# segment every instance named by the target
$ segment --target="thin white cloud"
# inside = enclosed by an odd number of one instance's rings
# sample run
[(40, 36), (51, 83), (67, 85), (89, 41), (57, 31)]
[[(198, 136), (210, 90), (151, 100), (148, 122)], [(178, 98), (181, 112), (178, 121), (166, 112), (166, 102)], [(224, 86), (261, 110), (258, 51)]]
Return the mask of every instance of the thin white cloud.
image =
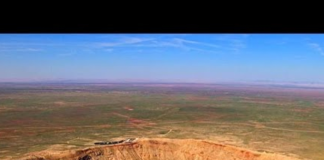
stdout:
[(105, 43), (96, 43), (96, 46), (101, 47), (112, 47), (117, 46), (122, 44), (120, 43), (115, 43), (107, 42)]
[(118, 47), (173, 47), (183, 49), (192, 49), (194, 48), (190, 45), (197, 45), (195, 48), (198, 46), (205, 46), (217, 48), (220, 48), (220, 46), (218, 45), (207, 43), (196, 41), (178, 38), (175, 38), (160, 40), (149, 38), (136, 38), (132, 37), (130, 38), (126, 38), (120, 41), (115, 42), (97, 43), (96, 42), (95, 46), (100, 48), (103, 47), (111, 47), (109, 48)]
[(324, 52), (321, 46), (317, 43), (308, 43), (309, 46), (314, 50), (318, 52), (322, 55), (324, 56)]
[(190, 50), (192, 50), (197, 51), (201, 53), (211, 53), (218, 54), (221, 52), (213, 50), (209, 50), (197, 48), (196, 48), (189, 47), (185, 49)]
[(171, 40), (172, 44), (176, 47), (180, 48), (187, 51), (197, 51), (203, 53), (219, 53), (217, 52), (213, 49), (204, 49), (200, 48), (197, 46), (194, 47), (189, 44), (196, 44), (202, 46), (207, 46), (216, 48), (220, 48), (220, 46), (219, 45), (215, 45), (207, 43), (205, 43), (197, 41), (188, 40), (184, 39), (175, 38)]
[(3, 43), (5, 42), (1, 43), (0, 42), (0, 46), (12, 47), (19, 46), (62, 46), (69, 45), (71, 44), (63, 43), (38, 43), (22, 42), (11, 42)]
[(5, 48), (0, 48), (0, 52), (36, 52), (43, 51), (43, 49), (35, 48), (17, 48), (7, 47), (3, 47)]
[(246, 34), (222, 34), (224, 35), (219, 35), (214, 38), (214, 40), (215, 40), (221, 44), (222, 48), (228, 51), (234, 51), (234, 53), (239, 53), (242, 49), (247, 48), (247, 46), (246, 41), (249, 36), (250, 38), (250, 35)]
[(122, 46), (126, 45), (137, 44), (143, 42), (152, 40), (153, 39), (141, 38), (130, 37), (123, 39), (117, 42), (110, 42), (100, 43), (96, 43), (95, 46), (100, 47), (111, 47)]
[(103, 49), (103, 51), (108, 51), (108, 52), (112, 49), (116, 47), (123, 48), (131, 48), (136, 47), (141, 49), (146, 48), (175, 48), (187, 51), (195, 51), (212, 53), (229, 52), (227, 51), (234, 52), (238, 52), (242, 49), (247, 47), (244, 41), (249, 35), (232, 36), (226, 37), (227, 43), (226, 41), (224, 45), (224, 41), (220, 43), (220, 41), (214, 41), (215, 43), (206, 42), (195, 40), (193, 40), (175, 35), (171, 37), (142, 38), (136, 37), (125, 37), (125, 38), (113, 41), (93, 43), (92, 48)]
[(103, 50), (107, 52), (111, 52), (115, 49), (109, 48)]
[(235, 51), (233, 52), (238, 52), (242, 49), (246, 48), (246, 46), (245, 42), (241, 40), (235, 40), (237, 39), (233, 40), (232, 40), (229, 45), (230, 46), (229, 49)]
[(180, 49), (188, 51), (195, 51), (213, 53), (217, 53), (219, 52), (215, 52), (213, 49), (207, 50), (209, 49), (203, 49), (200, 47), (205, 46), (215, 48), (221, 48), (221, 46), (213, 44), (190, 40), (178, 38), (170, 38), (172, 39), (160, 40), (153, 40), (148, 44), (137, 44), (132, 46), (135, 47), (171, 47)]
[(290, 43), (292, 44), (296, 43), (300, 43), (300, 40), (299, 39), (295, 39), (288, 37), (279, 37), (281, 38), (272, 39), (264, 40), (264, 43), (271, 45), (285, 45)]
[(78, 53), (77, 50), (72, 50), (74, 49), (67, 51), (59, 53), (58, 55), (57, 53), (57, 56), (64, 57), (72, 56), (77, 54)]
[(75, 53), (60, 53), (62, 54), (58, 54), (57, 56), (64, 57), (75, 55)]
[(277, 43), (278, 45), (282, 45), (287, 44), (287, 41), (282, 41)]
[[(171, 47), (182, 48), (183, 46), (183, 44), (175, 42), (168, 40), (164, 41), (153, 41), (153, 45), (150, 46), (156, 47)], [(147, 45), (149, 46), (151, 45)]]
[(207, 43), (196, 41), (189, 40), (177, 38), (175, 38), (172, 40), (181, 44), (186, 43), (192, 44), (196, 44), (206, 46), (218, 48), (221, 47), (219, 45), (215, 45), (213, 44)]
[(123, 43), (124, 42), (126, 44), (131, 44), (138, 43), (150, 40), (152, 39), (135, 38), (133, 37), (129, 38), (124, 39)]
[(22, 50), (25, 51), (37, 51), (35, 52), (40, 51), (44, 51), (42, 49), (36, 48), (26, 48)]

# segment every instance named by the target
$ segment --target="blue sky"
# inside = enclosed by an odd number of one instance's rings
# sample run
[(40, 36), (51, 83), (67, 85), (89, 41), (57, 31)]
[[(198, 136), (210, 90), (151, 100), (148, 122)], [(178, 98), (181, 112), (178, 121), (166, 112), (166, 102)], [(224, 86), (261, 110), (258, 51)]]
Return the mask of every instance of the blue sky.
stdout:
[(324, 34), (318, 34), (0, 34), (0, 81), (64, 80), (75, 80), (79, 79), (96, 80), (160, 81), (179, 82), (228, 82), (257, 81), (261, 80), (272, 81), (317, 82), (324, 82)]

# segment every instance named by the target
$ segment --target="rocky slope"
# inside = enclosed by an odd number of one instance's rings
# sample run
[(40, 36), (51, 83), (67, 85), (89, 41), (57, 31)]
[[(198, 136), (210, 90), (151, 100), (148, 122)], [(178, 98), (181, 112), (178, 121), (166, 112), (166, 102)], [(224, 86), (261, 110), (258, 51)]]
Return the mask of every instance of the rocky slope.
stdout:
[(42, 151), (29, 156), (24, 160), (96, 160), (297, 160), (297, 158), (284, 156), (279, 154), (261, 153), (252, 151), (232, 146), (224, 145), (202, 140), (184, 139), (165, 139), (157, 138), (149, 139), (143, 138), (145, 139), (140, 139), (134, 143), (128, 144), (122, 144), (111, 146), (102, 146), (89, 148), (81, 150), (74, 150), (59, 152)]

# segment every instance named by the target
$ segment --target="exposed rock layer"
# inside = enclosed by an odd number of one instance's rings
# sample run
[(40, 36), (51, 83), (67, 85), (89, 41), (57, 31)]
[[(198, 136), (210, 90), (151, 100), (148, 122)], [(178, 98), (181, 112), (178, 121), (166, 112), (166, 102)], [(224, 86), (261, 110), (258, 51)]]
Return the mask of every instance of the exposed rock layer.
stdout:
[(66, 160), (225, 160), (223, 159), (230, 160), (297, 160), (297, 158), (284, 156), (278, 154), (262, 153), (251, 151), (237, 147), (214, 143), (208, 141), (188, 139), (183, 140), (181, 139), (166, 139), (155, 138), (151, 139), (140, 139), (136, 142), (131, 144), (123, 144), (111, 146), (104, 146), (89, 148), (81, 150), (74, 150), (59, 152), (53, 152), (45, 151), (29, 157), (25, 160), (59, 160), (57, 159)]

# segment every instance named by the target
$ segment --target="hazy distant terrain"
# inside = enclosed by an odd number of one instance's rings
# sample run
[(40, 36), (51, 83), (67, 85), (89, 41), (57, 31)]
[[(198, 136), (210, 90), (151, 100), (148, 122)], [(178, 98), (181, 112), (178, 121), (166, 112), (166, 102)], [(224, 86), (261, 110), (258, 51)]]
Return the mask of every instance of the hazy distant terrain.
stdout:
[(55, 150), (80, 149), (91, 146), (96, 141), (100, 141), (123, 137), (172, 138), (183, 139), (187, 138), (211, 140), (264, 152), (273, 152), (288, 155), (293, 154), (305, 159), (322, 160), (324, 156), (324, 88), (318, 87), (282, 85), (212, 84), (150, 83), (67, 83), (63, 84), (57, 83), (30, 84), (26, 83), (0, 83), (0, 159), (11, 158), (16, 159), (28, 153), (49, 149)]

